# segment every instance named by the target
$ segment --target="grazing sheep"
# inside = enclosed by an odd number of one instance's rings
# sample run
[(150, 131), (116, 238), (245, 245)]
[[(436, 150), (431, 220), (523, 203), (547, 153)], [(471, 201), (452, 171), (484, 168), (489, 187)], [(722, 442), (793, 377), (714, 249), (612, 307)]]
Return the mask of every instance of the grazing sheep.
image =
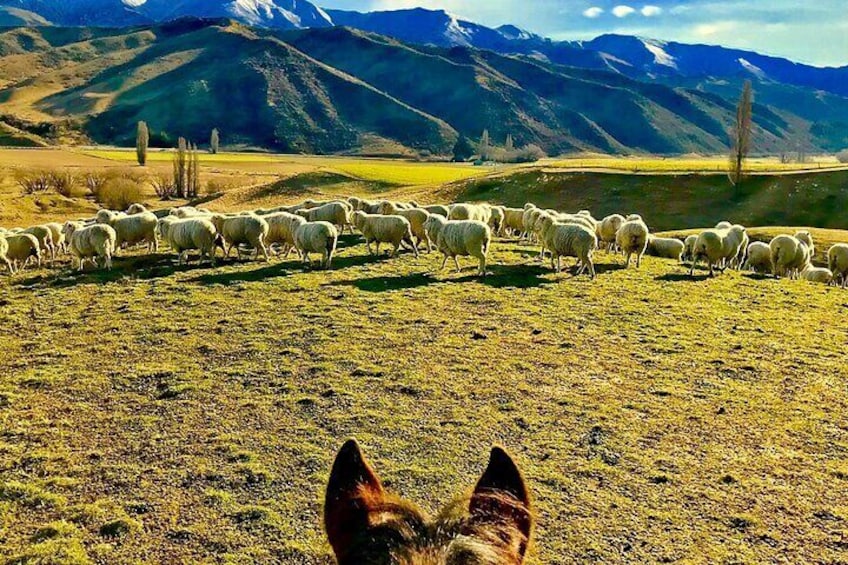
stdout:
[(809, 251), (811, 261), (815, 254), (815, 247), (812, 235), (809, 231), (803, 230), (805, 231), (799, 231), (795, 233), (794, 237), (799, 240), (806, 244)]
[(333, 224), (322, 221), (317, 222), (308, 222), (303, 224), (296, 228), (294, 235), (295, 246), (299, 253), (304, 263), (309, 263), (309, 253), (322, 253), (321, 265), (329, 271), (336, 248), (338, 239), (338, 232)]
[(421, 208), (399, 209), (392, 203), (387, 203), (383, 208), (383, 214), (390, 215), (395, 215), (404, 217), (410, 222), (412, 233), (416, 241), (416, 246), (420, 251), (422, 243), (426, 243), (426, 247), (428, 252), (432, 251), (430, 239), (427, 236), (424, 224), (429, 216), (429, 212)]
[(647, 227), (640, 217), (634, 215), (622, 223), (616, 235), (616, 244), (622, 251), (625, 256), (625, 266), (629, 268), (631, 255), (636, 255), (636, 266), (638, 269), (641, 265), (641, 260), (646, 250), (649, 236), (649, 231)]
[(750, 270), (758, 274), (769, 274), (773, 272), (773, 268), (771, 250), (768, 244), (761, 242), (752, 242), (747, 249), (747, 258), (742, 268)]
[(730, 222), (726, 221), (723, 221), (718, 223), (715, 227), (715, 229), (729, 229), (734, 225)]
[(625, 218), (619, 214), (612, 214), (602, 219), (599, 223), (597, 229), (597, 235), (599, 240), (603, 245), (606, 251), (613, 251), (616, 245), (616, 235), (621, 225), (625, 222)]
[(510, 208), (506, 207), (504, 210), (504, 233), (511, 235), (520, 235), (523, 231), (523, 224), (524, 208)]
[(43, 224), (50, 229), (52, 236), (54, 249), (58, 253), (67, 251), (66, 241), (62, 231), (63, 225), (56, 222)]
[(8, 257), (9, 245), (6, 239), (3, 234), (4, 230), (0, 232), (0, 259), (6, 266), (10, 275), (14, 274), (13, 273), (13, 268), (12, 261)]
[(769, 243), (771, 254), (773, 273), (776, 277), (787, 276), (790, 278), (797, 278), (801, 270), (810, 262), (811, 258), (808, 246), (802, 241), (793, 236), (783, 234), (776, 237)]
[(351, 212), (349, 203), (335, 202), (330, 202), (314, 208), (304, 209), (298, 210), (296, 213), (310, 222), (325, 221), (335, 225), (343, 234), (345, 227), (348, 227), (353, 234), (353, 229), (350, 218)]
[(425, 223), (425, 228), (429, 237), (435, 244), (437, 249), (443, 253), (444, 257), (440, 270), (444, 269), (448, 258), (453, 258), (457, 271), (461, 271), (458, 260), (458, 256), (473, 256), (479, 260), (478, 273), (481, 277), (486, 275), (487, 256), (492, 237), (491, 230), (485, 222), (474, 220), (447, 220), (440, 215), (432, 214)]
[(429, 205), (421, 208), (432, 214), (438, 214), (443, 216), (446, 220), (450, 212), (448, 207), (443, 205)]
[(710, 229), (703, 232), (699, 235), (694, 247), (690, 275), (694, 276), (694, 270), (699, 260), (703, 259), (708, 263), (710, 275), (714, 276), (714, 268), (718, 267), (722, 272), (729, 262), (739, 254), (739, 248), (743, 244), (746, 233), (744, 226), (735, 225), (728, 229)]
[(134, 203), (128, 207), (125, 213), (128, 215), (131, 215), (145, 213), (149, 211), (145, 206), (139, 203)]
[(685, 238), (684, 243), (684, 250), (680, 260), (683, 262), (689, 262), (693, 259), (694, 255), (694, 247), (699, 235), (690, 235)]
[(644, 222), (643, 218), (638, 214), (629, 214), (625, 219), (625, 221), (640, 221)]
[(265, 240), (266, 245), (270, 247), (275, 244), (282, 245), (287, 259), (295, 244), (294, 237), (296, 229), (308, 221), (301, 216), (285, 212), (277, 212), (263, 217), (269, 226), (269, 230), (268, 235)]
[(525, 205), (525, 209), (522, 220), (523, 230), (520, 239), (531, 242), (535, 240), (535, 229), (539, 215), (544, 212), (531, 203), (527, 205)]
[[(742, 242), (739, 248), (738, 254), (730, 260), (730, 267), (735, 269), (740, 270), (746, 261), (750, 238), (745, 230), (743, 234)], [(739, 227), (744, 230), (744, 226), (736, 225), (731, 227)]]
[(448, 220), (475, 220), (488, 224), (491, 217), (491, 210), (487, 205), (467, 204), (454, 204), (449, 207), (449, 211)]
[(45, 225), (39, 225), (27, 228), (22, 233), (26, 233), (35, 236), (39, 243), (42, 258), (48, 259), (52, 265), (55, 260), (56, 253), (53, 241), (52, 229)]
[(208, 210), (199, 209), (189, 206), (182, 207), (172, 208), (169, 213), (174, 216), (181, 218), (204, 217), (208, 217), (212, 215)]
[(686, 246), (683, 241), (675, 238), (660, 238), (649, 234), (646, 253), (651, 256), (675, 260), (680, 261)]
[(126, 215), (124, 212), (101, 209), (96, 213), (95, 218), (95, 223), (111, 225), (116, 218), (125, 217)]
[(142, 243), (146, 244), (148, 252), (158, 252), (158, 241), (156, 235), (159, 220), (156, 215), (150, 212), (139, 212), (132, 215), (114, 217), (109, 224), (115, 231), (117, 236), (116, 245), (116, 251), (122, 248), (136, 245)]
[(71, 254), (79, 260), (78, 270), (83, 272), (85, 261), (89, 260), (97, 266), (97, 259), (103, 259), (103, 267), (110, 271), (112, 267), (112, 258), (115, 252), (117, 235), (114, 229), (109, 224), (95, 224), (88, 226), (73, 222), (67, 222), (64, 226), (63, 230), (68, 241)]
[(848, 287), (848, 245), (844, 244), (835, 244), (828, 250), (828, 266), (834, 276), (834, 282), (840, 282), (843, 289)]
[(353, 222), (355, 226), (364, 236), (369, 254), (373, 255), (370, 242), (376, 242), (376, 253), (379, 254), (380, 243), (389, 243), (394, 246), (389, 256), (394, 257), (402, 243), (407, 243), (413, 250), (415, 257), (418, 257), (418, 250), (412, 235), (412, 228), (409, 220), (401, 216), (388, 216), (373, 214), (367, 214), (362, 211), (358, 211), (353, 214)]
[(827, 268), (814, 267), (812, 264), (807, 264), (805, 268), (800, 273), (800, 278), (812, 282), (820, 283), (829, 285), (833, 282), (834, 276), (831, 270)]
[(268, 223), (260, 217), (252, 215), (247, 215), (232, 217), (216, 214), (211, 217), (211, 222), (222, 236), (226, 245), (225, 258), (229, 257), (232, 249), (236, 247), (238, 259), (241, 259), (241, 250), (239, 246), (243, 244), (252, 247), (257, 253), (261, 252), (265, 262), (269, 261), (268, 251), (265, 242), (269, 232)]
[(204, 258), (208, 257), (211, 265), (216, 267), (216, 246), (224, 250), (224, 239), (217, 231), (213, 223), (208, 218), (192, 217), (190, 218), (164, 219), (160, 220), (159, 229), (160, 233), (171, 249), (178, 254), (178, 266), (188, 262), (188, 251), (197, 249), (200, 253), (198, 262), (202, 263)]
[(490, 217), (488, 223), (494, 234), (499, 236), (503, 234), (505, 215), (505, 209), (501, 206), (492, 206), (490, 209)]
[(551, 251), (551, 265), (558, 274), (562, 268), (561, 259), (563, 257), (576, 257), (581, 265), (576, 275), (580, 275), (588, 268), (591, 278), (595, 279), (595, 271), (592, 256), (598, 247), (598, 241), (594, 230), (578, 223), (559, 223), (550, 215), (546, 214), (541, 217), (540, 239), (545, 247)]
[(30, 258), (35, 258), (37, 266), (41, 267), (41, 246), (38, 240), (34, 235), (26, 233), (8, 233), (3, 237), (7, 244), (7, 249), (5, 254), (7, 261), (7, 265), (11, 264), (10, 274), (25, 268)]

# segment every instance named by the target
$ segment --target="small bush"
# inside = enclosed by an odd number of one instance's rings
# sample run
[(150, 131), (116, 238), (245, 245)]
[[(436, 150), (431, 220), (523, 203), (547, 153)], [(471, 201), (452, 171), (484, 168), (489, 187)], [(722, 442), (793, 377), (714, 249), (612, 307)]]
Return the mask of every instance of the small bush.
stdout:
[(223, 193), (238, 187), (238, 183), (232, 180), (216, 179), (209, 179), (206, 184), (205, 189), (205, 195), (211, 195)]
[(95, 199), (97, 199), (100, 192), (103, 187), (109, 179), (109, 177), (105, 172), (99, 171), (90, 171), (84, 174), (83, 183), (86, 188)]
[(67, 170), (54, 170), (49, 173), (49, 183), (52, 190), (61, 195), (69, 198), (80, 194), (78, 190), (79, 180), (77, 176), (73, 171)]
[(16, 172), (15, 180), (18, 185), (24, 194), (34, 194), (46, 192), (51, 188), (51, 172), (48, 170), (24, 170)]
[(156, 195), (162, 200), (170, 200), (176, 193), (177, 187), (172, 174), (165, 173), (160, 173), (148, 179)]
[(108, 180), (95, 196), (97, 202), (108, 209), (117, 210), (124, 210), (132, 204), (143, 200), (143, 193), (140, 184), (135, 180), (128, 178), (119, 177)]
[(839, 162), (842, 163), (848, 164), (848, 149), (845, 149), (837, 153), (836, 157)]

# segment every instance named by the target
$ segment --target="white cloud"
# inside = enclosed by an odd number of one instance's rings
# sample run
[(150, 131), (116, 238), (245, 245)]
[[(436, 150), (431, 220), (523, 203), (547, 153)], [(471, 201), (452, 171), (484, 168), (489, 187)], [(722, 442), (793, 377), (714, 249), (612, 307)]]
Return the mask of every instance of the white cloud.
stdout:
[(637, 11), (635, 9), (629, 6), (625, 5), (620, 5), (613, 8), (612, 12), (615, 16), (619, 18), (623, 18), (628, 16), (632, 14)]
[(603, 14), (604, 10), (599, 7), (592, 7), (587, 9), (583, 12), (583, 16), (588, 18), (593, 19), (597, 18)]
[(653, 5), (646, 5), (641, 10), (641, 14), (646, 17), (651, 17), (660, 15), (664, 11), (660, 7)]
[(736, 22), (728, 21), (722, 22), (705, 23), (694, 26), (693, 31), (694, 35), (698, 37), (710, 37), (723, 34), (734, 30), (737, 26)]

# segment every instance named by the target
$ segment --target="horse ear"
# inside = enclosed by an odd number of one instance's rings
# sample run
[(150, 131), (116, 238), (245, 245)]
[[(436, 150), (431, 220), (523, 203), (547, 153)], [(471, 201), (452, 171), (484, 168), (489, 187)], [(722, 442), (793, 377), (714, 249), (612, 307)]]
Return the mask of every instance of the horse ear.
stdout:
[(340, 564), (350, 550), (356, 538), (368, 525), (369, 505), (379, 501), (385, 493), (380, 480), (365, 458), (355, 439), (349, 439), (339, 450), (332, 468), (326, 491), (324, 509), (325, 528), (331, 545)]
[(501, 447), (494, 447), (491, 451), (488, 466), (476, 485), (470, 501), (469, 510), (472, 518), (484, 522), (494, 522), (508, 525), (515, 528), (521, 535), (518, 550), (522, 558), (526, 551), (532, 528), (531, 504), (528, 488), (520, 471), (511, 457)]

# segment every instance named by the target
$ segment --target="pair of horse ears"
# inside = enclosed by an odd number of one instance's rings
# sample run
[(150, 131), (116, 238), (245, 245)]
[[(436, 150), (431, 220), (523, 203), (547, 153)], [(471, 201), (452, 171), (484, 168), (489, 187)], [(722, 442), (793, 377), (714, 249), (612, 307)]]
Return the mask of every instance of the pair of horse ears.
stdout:
[[(331, 545), (338, 558), (345, 555), (357, 534), (367, 527), (369, 504), (380, 501), (385, 492), (379, 477), (365, 458), (356, 440), (350, 439), (342, 446), (335, 459), (326, 491), (324, 511), (325, 528)], [(532, 529), (529, 493), (522, 474), (510, 456), (501, 447), (492, 447), (487, 467), (475, 486), (468, 508), (472, 519), (506, 521), (518, 529), (527, 541)], [(519, 551), (523, 554), (527, 547), (525, 542)], [(516, 510), (516, 502), (521, 508)], [(515, 500), (504, 500), (508, 497)]]

